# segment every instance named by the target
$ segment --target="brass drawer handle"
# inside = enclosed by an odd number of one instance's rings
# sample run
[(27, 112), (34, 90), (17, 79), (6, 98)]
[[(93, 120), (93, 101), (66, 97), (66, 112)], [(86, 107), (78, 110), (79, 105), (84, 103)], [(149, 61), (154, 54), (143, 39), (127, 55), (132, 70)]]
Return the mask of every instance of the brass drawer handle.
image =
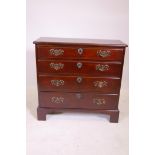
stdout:
[(79, 63), (78, 61), (77, 66), (79, 69), (82, 68), (82, 64), (83, 65), (80, 61)]
[(80, 83), (82, 82), (82, 77), (77, 77), (77, 82)]
[(64, 85), (64, 81), (62, 80), (51, 80), (51, 84), (58, 87), (59, 86), (63, 86)]
[(107, 81), (95, 81), (94, 84), (95, 87), (100, 87), (98, 88), (106, 87), (108, 83)]
[(50, 49), (49, 52), (51, 55), (58, 56), (63, 55), (64, 51), (63, 49)]
[(83, 49), (82, 48), (78, 48), (78, 54), (81, 55), (82, 55), (83, 51)]
[(101, 98), (102, 99), (98, 98), (94, 98), (93, 101), (93, 103), (97, 105), (101, 105), (106, 104), (106, 103), (105, 99)]
[(112, 53), (110, 51), (106, 51), (101, 50), (97, 51), (97, 56), (102, 56), (100, 57), (104, 58), (110, 55)]
[(96, 70), (103, 71), (109, 70), (109, 65), (103, 65), (99, 64), (97, 65), (96, 66)]
[(64, 102), (64, 98), (62, 97), (52, 97), (51, 100), (52, 104), (53, 103), (59, 104)]
[(50, 67), (56, 70), (58, 70), (63, 69), (64, 65), (65, 64), (59, 63), (50, 63)]

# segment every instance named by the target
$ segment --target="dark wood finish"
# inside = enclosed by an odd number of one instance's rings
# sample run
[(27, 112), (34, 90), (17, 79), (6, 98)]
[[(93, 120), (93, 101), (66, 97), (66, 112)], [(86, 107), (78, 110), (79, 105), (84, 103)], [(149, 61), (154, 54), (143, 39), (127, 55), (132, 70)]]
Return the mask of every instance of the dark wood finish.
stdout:
[(96, 47), (100, 46), (115, 47), (127, 47), (128, 45), (119, 40), (115, 40), (99, 39), (90, 39), (82, 38), (84, 39), (80, 38), (55, 38), (49, 37), (51, 38), (47, 37), (40, 37), (40, 38), (34, 41), (33, 43), (37, 45), (68, 45), (66, 46), (75, 45), (85, 45), (89, 47), (90, 46), (98, 46)]
[[(38, 59), (52, 59), (50, 58), (59, 59), (80, 59), (100, 60), (115, 60), (113, 61), (119, 60), (123, 60), (124, 56), (123, 48), (117, 47), (114, 48), (110, 47), (89, 47), (89, 48), (82, 46), (72, 46), (68, 47), (62, 46), (53, 46), (48, 45), (44, 46), (39, 46), (38, 44), (37, 48), (38, 54)], [(61, 55), (59, 55), (57, 56), (51, 55), (50, 50), (53, 49), (58, 50), (62, 50), (65, 52)], [(104, 51), (110, 51), (110, 55), (105, 57), (102, 57), (96, 53), (101, 50)], [(78, 53), (78, 49), (81, 48), (83, 49), (83, 53), (81, 54)]]
[[(46, 120), (46, 114), (57, 113), (67, 111), (74, 111), (102, 113), (105, 114), (110, 115), (110, 122), (118, 122), (119, 114), (118, 106), (121, 83), (124, 60), (125, 48), (128, 46), (122, 42), (118, 40), (84, 39), (79, 39), (47, 38), (40, 38), (34, 42), (36, 51), (36, 58), (38, 93), (39, 101), (39, 105), (37, 111), (38, 116), (38, 120)], [(82, 47), (82, 51), (81, 53), (77, 50)]]
[[(79, 83), (78, 84), (77, 79), (79, 76), (54, 76), (55, 75), (51, 76), (39, 76), (39, 87), (41, 91), (70, 91), (75, 92), (79, 91), (83, 92), (94, 91), (105, 93), (119, 93), (120, 85), (120, 78), (116, 78), (102, 77), (96, 77), (80, 76), (82, 79), (81, 83)], [(62, 80), (64, 81), (64, 85), (56, 86), (57, 85), (52, 85), (51, 80)], [(107, 85), (102, 87), (95, 86), (94, 83), (97, 81), (102, 81), (107, 83)]]
[(94, 113), (98, 113), (105, 114), (110, 116), (110, 120), (109, 121), (113, 123), (118, 123), (119, 115), (119, 111), (118, 109), (112, 110), (96, 109), (84, 109), (80, 108), (82, 109), (75, 108), (71, 109), (72, 108), (68, 109), (70, 108), (45, 108), (39, 107), (38, 106), (37, 111), (38, 120), (45, 121), (46, 119), (46, 115), (48, 114), (52, 114), (72, 111), (75, 112), (81, 112)]
[[(88, 61), (78, 61), (60, 60), (40, 60), (42, 61), (38, 61), (38, 73), (43, 74), (57, 74), (69, 74), (74, 75), (78, 74), (83, 75), (106, 76), (106, 75), (110, 76), (114, 76), (121, 77), (122, 65), (120, 62), (104, 62), (100, 61), (96, 62)], [(56, 69), (51, 67), (51, 64), (59, 65), (59, 64), (63, 65), (63, 68)], [(100, 70), (98, 69), (97, 68), (98, 65), (103, 66), (108, 66), (107, 70), (105, 67), (105, 71), (102, 67)], [(78, 65), (79, 63), (82, 64), (81, 68), (78, 68)]]
[[(39, 103), (40, 107), (55, 108), (74, 108), (97, 109), (116, 109), (117, 107), (119, 96), (116, 94), (106, 94), (88, 93), (83, 93), (79, 92), (73, 93), (52, 92), (41, 92), (39, 98)], [(62, 98), (63, 100), (63, 102), (54, 102), (53, 103), (52, 98)], [(99, 104), (99, 102), (95, 102), (96, 100), (99, 101), (97, 100), (106, 101)]]

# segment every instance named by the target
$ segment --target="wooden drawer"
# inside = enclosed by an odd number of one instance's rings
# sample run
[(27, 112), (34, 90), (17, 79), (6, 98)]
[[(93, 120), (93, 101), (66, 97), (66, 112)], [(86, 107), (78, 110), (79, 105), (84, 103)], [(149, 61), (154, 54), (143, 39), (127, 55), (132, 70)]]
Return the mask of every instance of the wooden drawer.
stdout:
[(38, 61), (38, 73), (47, 73), (62, 74), (66, 73), (74, 75), (74, 74), (91, 75), (95, 76), (93, 75), (104, 76), (102, 75), (116, 76), (120, 77), (121, 75), (122, 67), (122, 63), (120, 62), (97, 62), (89, 61), (91, 62), (83, 61), (74, 61), (56, 60), (49, 60), (45, 61), (40, 60), (42, 61)]
[(117, 108), (118, 100), (119, 98), (117, 94), (106, 95), (104, 94), (85, 93), (72, 93), (46, 92), (40, 92), (39, 101), (40, 108), (41, 107), (58, 108), (78, 108), (95, 109), (113, 109)]
[(46, 114), (61, 112), (69, 110), (76, 111), (84, 111), (101, 113), (110, 115), (110, 122), (118, 122), (119, 114), (118, 104), (121, 84), (122, 71), (124, 59), (125, 49), (128, 46), (119, 40), (90, 39), (64, 38), (53, 38), (41, 37), (33, 42), (35, 45), (36, 60), (37, 70), (37, 79), (38, 89), (39, 105), (37, 111), (38, 120), (46, 120)]
[(119, 47), (86, 47), (88, 48), (84, 47), (65, 47), (48, 45), (44, 46), (39, 46), (38, 44), (37, 49), (37, 58), (40, 59), (52, 59), (50, 58), (59, 59), (85, 59), (102, 60), (115, 60), (115, 61), (119, 60), (123, 60), (124, 56), (124, 49)]
[(84, 91), (94, 91), (99, 92), (97, 91), (102, 91), (102, 93), (119, 93), (120, 87), (120, 78), (99, 77), (78, 76), (57, 76), (59, 75), (53, 76), (45, 76), (39, 75), (38, 79), (39, 81), (38, 86), (39, 84), (39, 90), (42, 91), (67, 91), (71, 92)]

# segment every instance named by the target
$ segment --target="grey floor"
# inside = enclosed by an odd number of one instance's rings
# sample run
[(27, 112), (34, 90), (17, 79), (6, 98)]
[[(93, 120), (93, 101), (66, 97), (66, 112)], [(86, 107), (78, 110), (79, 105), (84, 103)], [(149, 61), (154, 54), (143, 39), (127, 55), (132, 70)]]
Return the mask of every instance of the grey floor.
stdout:
[(121, 90), (120, 103), (119, 101), (120, 116), (119, 123), (109, 123), (108, 116), (100, 114), (73, 113), (67, 113), (52, 115), (47, 115), (47, 121), (37, 121), (36, 117), (37, 99), (37, 92), (36, 87), (28, 87), (27, 90), (27, 155), (128, 155), (128, 91), (124, 90)]

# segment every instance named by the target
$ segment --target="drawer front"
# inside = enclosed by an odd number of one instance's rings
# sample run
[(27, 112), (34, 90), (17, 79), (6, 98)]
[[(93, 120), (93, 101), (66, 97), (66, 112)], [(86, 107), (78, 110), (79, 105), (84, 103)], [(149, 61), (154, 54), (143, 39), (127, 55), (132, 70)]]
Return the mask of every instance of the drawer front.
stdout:
[(115, 94), (111, 95), (107, 95), (90, 93), (68, 93), (50, 92), (40, 92), (39, 101), (40, 107), (57, 108), (78, 108), (95, 109), (116, 109), (117, 107), (119, 96)]
[(77, 61), (72, 61), (56, 60), (52, 61), (48, 60), (50, 61), (38, 61), (38, 72), (41, 73), (50, 73), (63, 74), (65, 73), (70, 74), (74, 75), (73, 74), (93, 75), (97, 75), (104, 76), (102, 75), (116, 76), (120, 77), (121, 76), (122, 66), (121, 62), (95, 62)]
[(39, 83), (38, 82), (40, 91), (66, 91), (70, 92), (83, 91), (102, 91), (102, 93), (119, 93), (120, 85), (120, 78), (115, 78), (99, 77), (95, 77), (77, 76), (40, 76), (38, 77)]
[(87, 48), (75, 47), (65, 47), (47, 46), (37, 46), (37, 51), (38, 59), (48, 59), (52, 58), (57, 59), (85, 59), (102, 60), (123, 60), (124, 56), (124, 52), (123, 48), (101, 47), (91, 47)]

